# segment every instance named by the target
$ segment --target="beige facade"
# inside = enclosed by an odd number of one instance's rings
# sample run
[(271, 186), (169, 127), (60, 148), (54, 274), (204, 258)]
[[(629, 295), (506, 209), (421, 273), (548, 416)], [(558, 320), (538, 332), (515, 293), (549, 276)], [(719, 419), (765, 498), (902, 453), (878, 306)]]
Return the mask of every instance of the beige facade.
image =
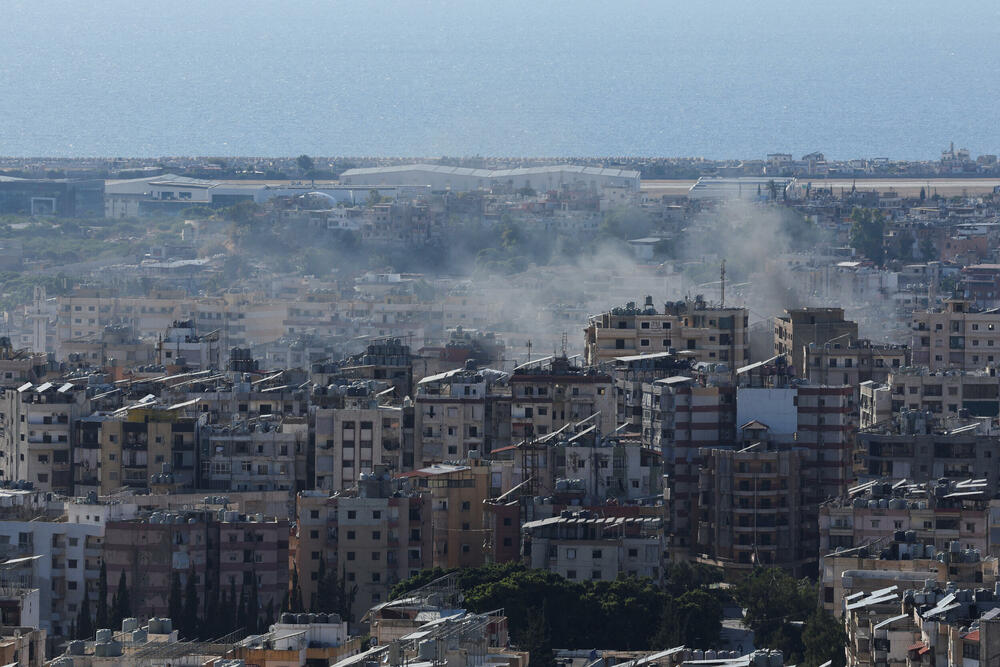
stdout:
[(315, 414), (315, 488), (330, 492), (347, 490), (354, 487), (362, 474), (372, 473), (377, 465), (396, 471), (401, 471), (402, 407), (380, 406), (376, 398), (367, 396), (353, 397), (347, 396), (343, 408), (318, 408)]
[(985, 367), (1000, 361), (1000, 311), (978, 309), (972, 301), (961, 299), (945, 299), (943, 308), (912, 314), (912, 356), (914, 364), (926, 366), (933, 370), (951, 368), (971, 370)]
[(894, 371), (887, 380), (891, 393), (892, 409), (894, 413), (905, 409), (927, 411), (943, 417), (958, 417), (960, 411), (967, 410), (971, 416), (996, 417), (1000, 414), (1000, 380), (994, 367), (973, 371), (947, 370), (929, 371), (925, 368), (911, 368)]
[(85, 391), (70, 384), (54, 384), (48, 382), (35, 386), (29, 382), (17, 388), (5, 388), (0, 395), (0, 444), (3, 448), (0, 463), (0, 478), (13, 481), (20, 480), (30, 481), (36, 489), (68, 494), (73, 494), (72, 450), (73, 446), (73, 424), (76, 419), (89, 411), (90, 404)]
[[(775, 318), (774, 353), (788, 355), (797, 374), (804, 377), (807, 375), (806, 360), (802, 349), (811, 344), (825, 350), (827, 345), (837, 342), (846, 347), (850, 341), (858, 339), (858, 327), (856, 322), (844, 320), (844, 308), (803, 308), (786, 310), (785, 315)], [(840, 384), (839, 380), (830, 383)]]
[(702, 300), (690, 300), (666, 303), (662, 310), (657, 310), (651, 297), (647, 297), (644, 306), (640, 307), (632, 303), (592, 317), (585, 331), (585, 360), (588, 365), (597, 365), (625, 355), (682, 350), (695, 360), (709, 362), (724, 362), (736, 367), (749, 361), (748, 312), (745, 308), (723, 308), (711, 306)]
[[(101, 495), (109, 495), (125, 487), (137, 489), (149, 488), (153, 483), (164, 492), (196, 487), (195, 450), (197, 439), (197, 424), (195, 419), (183, 417), (178, 411), (160, 408), (142, 408), (115, 415), (96, 414), (80, 419), (75, 425), (76, 433), (74, 457), (74, 494), (83, 495), (93, 491)], [(168, 476), (154, 479), (154, 475), (162, 475), (166, 472)]]
[(431, 566), (445, 569), (480, 566), (485, 562), (489, 543), (484, 520), (483, 504), (490, 496), (490, 467), (475, 464), (471, 465), (438, 464), (403, 474), (408, 480), (411, 489), (427, 494), (430, 505), (433, 537)]
[(431, 520), (425, 495), (417, 493), (393, 497), (384, 487), (380, 491), (371, 489), (386, 486), (381, 480), (367, 480), (356, 494), (331, 497), (319, 491), (308, 491), (298, 494), (296, 506), (295, 561), (305, 605), (314, 611), (325, 611), (317, 597), (321, 568), (342, 579), (348, 591), (354, 591), (353, 620), (357, 621), (372, 606), (388, 600), (390, 590), (396, 583), (431, 566)]

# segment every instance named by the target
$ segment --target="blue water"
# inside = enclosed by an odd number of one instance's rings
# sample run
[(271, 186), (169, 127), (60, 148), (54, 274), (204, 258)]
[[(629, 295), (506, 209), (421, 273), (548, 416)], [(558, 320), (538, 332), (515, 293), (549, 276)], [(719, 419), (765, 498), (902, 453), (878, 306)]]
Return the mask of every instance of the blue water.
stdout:
[(282, 2), (94, 0), (90, 1), (0, 0), (0, 155), (131, 156), (186, 155), (650, 155), (761, 158), (768, 152), (804, 153), (819, 150), (834, 158), (885, 156), (934, 160), (950, 140), (977, 153), (999, 153), (1000, 2), (893, 2), (714, 2), (565, 2), (494, 0), (490, 2)]

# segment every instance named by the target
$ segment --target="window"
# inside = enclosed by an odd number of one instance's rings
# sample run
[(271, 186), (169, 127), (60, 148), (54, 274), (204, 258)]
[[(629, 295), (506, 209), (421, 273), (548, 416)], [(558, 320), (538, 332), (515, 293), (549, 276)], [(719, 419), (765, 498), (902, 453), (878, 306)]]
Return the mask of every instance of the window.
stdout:
[(349, 532), (348, 530), (346, 535), (348, 540), (353, 540), (357, 537), (355, 531), (351, 530)]
[(567, 570), (567, 573), (566, 578), (569, 579), (576, 579), (577, 575), (576, 570)]
[(380, 552), (376, 551), (373, 551), (371, 555), (371, 559), (372, 561), (376, 561), (380, 560), (380, 556), (381, 556)]
[(567, 548), (566, 551), (566, 558), (569, 560), (575, 560), (576, 556), (576, 549), (574, 548)]
[(649, 339), (640, 339), (640, 346), (644, 347), (648, 347), (649, 345)]
[(592, 552), (592, 558), (596, 560), (601, 559), (602, 557), (602, 551), (599, 549), (594, 549)]
[(347, 518), (350, 519), (356, 519), (356, 511), (350, 509), (347, 513)]
[(356, 556), (355, 552), (347, 552), (347, 560), (350, 561), (354, 561)]

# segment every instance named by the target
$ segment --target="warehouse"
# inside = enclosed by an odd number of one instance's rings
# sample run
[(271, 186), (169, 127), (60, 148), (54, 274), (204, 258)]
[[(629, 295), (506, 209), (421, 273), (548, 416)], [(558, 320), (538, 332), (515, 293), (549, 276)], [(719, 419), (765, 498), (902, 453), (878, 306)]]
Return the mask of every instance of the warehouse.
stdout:
[(640, 183), (639, 171), (612, 168), (590, 167), (578, 165), (557, 165), (496, 170), (477, 169), (425, 164), (414, 164), (383, 167), (352, 169), (344, 172), (340, 178), (340, 184), (352, 186), (425, 185), (437, 190), (467, 191), (481, 189), (513, 191), (524, 188), (542, 192), (569, 186), (581, 189), (598, 189), (606, 187), (625, 187), (638, 192)]

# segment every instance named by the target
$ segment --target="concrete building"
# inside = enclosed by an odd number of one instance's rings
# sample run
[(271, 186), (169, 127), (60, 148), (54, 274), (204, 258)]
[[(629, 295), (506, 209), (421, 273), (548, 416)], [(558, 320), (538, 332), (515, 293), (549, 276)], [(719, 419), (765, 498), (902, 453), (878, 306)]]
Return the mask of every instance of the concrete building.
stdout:
[(890, 374), (908, 366), (908, 347), (900, 345), (877, 344), (865, 339), (857, 340), (846, 338), (839, 342), (822, 346), (810, 344), (802, 351), (806, 364), (802, 374), (810, 383), (824, 385), (848, 385), (856, 388), (864, 381), (886, 382)]
[(309, 427), (307, 418), (291, 416), (277, 416), (271, 415), (223, 426), (215, 424), (203, 426), (199, 432), (199, 466), (198, 488), (226, 491), (270, 491), (277, 490), (293, 492), (307, 488), (311, 484), (313, 455), (309, 447)]
[(669, 352), (655, 352), (648, 354), (617, 357), (610, 365), (610, 371), (614, 384), (616, 415), (616, 423), (620, 426), (627, 423), (629, 432), (642, 433), (643, 400), (643, 385), (657, 380), (686, 374), (690, 369), (691, 363), (689, 359), (679, 357)]
[(7, 480), (27, 480), (41, 490), (67, 494), (73, 494), (72, 454), (74, 443), (74, 421), (89, 411), (89, 402), (85, 390), (68, 383), (55, 384), (48, 382), (38, 385), (27, 382), (16, 389), (0, 387), (0, 447), (2, 451), (2, 466), (0, 478)]
[(548, 357), (518, 366), (509, 377), (511, 441), (518, 441), (554, 432), (568, 425), (592, 418), (600, 433), (611, 433), (616, 429), (615, 406), (611, 376), (595, 369), (580, 367), (564, 356)]
[(109, 522), (105, 527), (103, 557), (107, 567), (109, 596), (113, 596), (124, 570), (134, 613), (147, 618), (162, 616), (168, 611), (169, 594), (173, 574), (178, 572), (185, 586), (188, 577), (193, 577), (200, 601), (231, 590), (242, 591), (244, 587), (256, 586), (260, 607), (278, 609), (288, 589), (289, 524), (287, 520), (228, 511), (223, 513), (195, 510), (174, 512), (154, 512), (143, 518)]
[(282, 615), (281, 622), (271, 625), (266, 633), (248, 636), (237, 643), (227, 655), (231, 660), (263, 667), (305, 667), (320, 663), (328, 665), (363, 651), (361, 636), (350, 637), (347, 623), (334, 614), (310, 616), (306, 623), (299, 621), (300, 615), (287, 613)]
[(825, 610), (838, 618), (843, 616), (845, 598), (861, 593), (867, 594), (897, 586), (901, 588), (924, 586), (926, 581), (933, 580), (941, 587), (952, 581), (956, 586), (993, 588), (1000, 574), (1000, 562), (996, 558), (964, 553), (958, 558), (948, 555), (948, 563), (943, 562), (945, 552), (939, 554), (912, 539), (908, 543), (904, 532), (904, 539), (866, 544), (850, 549), (840, 549), (821, 556), (820, 565), (821, 602)]
[(1000, 379), (994, 366), (978, 370), (929, 370), (925, 367), (908, 367), (894, 370), (886, 381), (890, 388), (892, 413), (897, 414), (905, 410), (930, 412), (942, 418), (968, 416), (994, 418), (1000, 416)]
[(717, 447), (736, 442), (736, 387), (704, 384), (692, 377), (676, 376), (643, 385), (643, 444), (661, 452), (671, 540), (670, 546), (672, 557), (685, 558), (696, 540), (696, 523), (693, 518), (697, 502), (699, 451), (705, 447)]
[(697, 508), (697, 542), (695, 551), (701, 559), (722, 566), (729, 578), (759, 566), (775, 566), (789, 570), (797, 576), (814, 569), (817, 556), (815, 535), (812, 531), (802, 486), (808, 477), (802, 471), (808, 464), (805, 451), (800, 449), (777, 449), (764, 439), (740, 450), (704, 449), (700, 452), (699, 489), (700, 496)]
[(585, 332), (585, 360), (588, 365), (597, 365), (622, 356), (665, 351), (681, 350), (694, 360), (708, 362), (723, 362), (734, 366), (749, 362), (748, 311), (743, 308), (725, 308), (712, 306), (701, 299), (667, 302), (659, 312), (654, 305), (652, 297), (647, 297), (643, 306), (638, 307), (632, 302), (591, 318)]
[(509, 426), (511, 420), (509, 391), (505, 387), (509, 375), (492, 369), (473, 370), (457, 369), (424, 378), (417, 385), (414, 405), (416, 441), (413, 466), (424, 466), (439, 462), (467, 458), (470, 452), (489, 453), (494, 447), (508, 445), (509, 435), (501, 426)]
[(388, 601), (392, 586), (432, 565), (432, 531), (430, 498), (424, 493), (395, 493), (394, 486), (387, 481), (387, 473), (383, 470), (358, 482), (358, 490), (333, 496), (317, 491), (301, 491), (296, 498), (295, 563), (305, 604), (311, 610), (321, 612), (335, 611), (324, 607), (324, 600), (317, 598), (323, 572), (343, 580), (343, 585), (353, 593), (353, 603), (348, 618), (358, 621), (370, 607)]
[(523, 538), (522, 547), (525, 564), (534, 569), (546, 569), (570, 580), (599, 581), (612, 581), (620, 575), (651, 578), (655, 581), (662, 581), (662, 564), (667, 547), (661, 519), (646, 518), (602, 517), (588, 511), (573, 512), (566, 510), (558, 516), (526, 523), (522, 527)]
[[(404, 470), (402, 457), (403, 427), (403, 407), (384, 405), (379, 397), (382, 392), (373, 391), (366, 383), (356, 383), (349, 386), (330, 387), (336, 390), (336, 407), (318, 407), (315, 411), (315, 488), (328, 492), (343, 491), (354, 487), (363, 474), (372, 473), (377, 466), (396, 472)], [(412, 466), (412, 457), (406, 464)]]
[(453, 464), (439, 464), (400, 474), (408, 483), (407, 489), (426, 494), (430, 507), (432, 542), (431, 566), (447, 569), (462, 567), (474, 567), (485, 563), (488, 550), (488, 542), (485, 530), (483, 504), (490, 496), (491, 469), (470, 459), (469, 465)]
[[(869, 544), (887, 544), (897, 537), (924, 546), (920, 554), (929, 553), (935, 556), (940, 553), (963, 553), (974, 550), (981, 554), (996, 555), (997, 547), (992, 541), (996, 513), (982, 487), (969, 480), (948, 483), (910, 484), (900, 481), (894, 484), (887, 481), (870, 482), (853, 489), (850, 494), (824, 504), (819, 511), (819, 552), (824, 555)], [(912, 537), (905, 539), (906, 531), (912, 531)]]
[[(846, 347), (850, 340), (858, 340), (858, 326), (856, 322), (845, 320), (843, 308), (801, 308), (785, 310), (785, 315), (775, 318), (774, 347), (774, 354), (788, 355), (797, 375), (807, 377), (808, 371), (804, 349), (811, 345), (825, 351), (829, 343), (839, 342)], [(832, 384), (841, 384), (838, 378)]]
[(968, 370), (983, 368), (1000, 360), (1000, 312), (980, 309), (969, 299), (945, 299), (943, 308), (914, 313), (912, 317), (912, 360), (914, 364), (926, 366), (933, 370), (952, 368)]
[(892, 418), (858, 432), (855, 463), (859, 481), (869, 481), (882, 478), (899, 479), (922, 483), (945, 479), (954, 480), (973, 479), (982, 480), (990, 498), (1000, 493), (1000, 461), (996, 455), (999, 432), (989, 421), (978, 419), (941, 419), (932, 413), (905, 410)]

